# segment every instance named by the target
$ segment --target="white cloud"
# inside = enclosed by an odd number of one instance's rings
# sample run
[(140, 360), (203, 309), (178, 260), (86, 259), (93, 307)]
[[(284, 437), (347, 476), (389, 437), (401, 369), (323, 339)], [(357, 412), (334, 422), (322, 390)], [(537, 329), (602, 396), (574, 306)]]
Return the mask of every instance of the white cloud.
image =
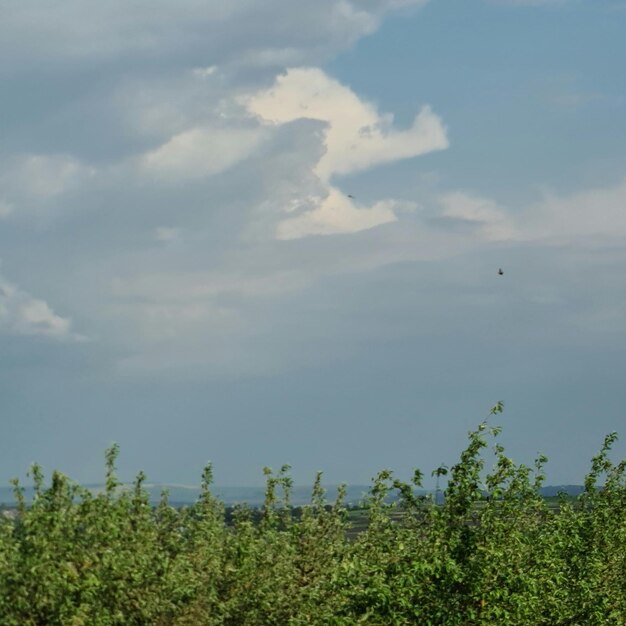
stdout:
[(145, 171), (156, 176), (176, 180), (185, 180), (201, 178), (223, 172), (245, 158), (250, 156), (259, 145), (263, 137), (262, 130), (255, 128), (218, 128), (202, 127), (180, 132), (158, 148), (147, 153), (142, 159), (142, 165)]
[[(193, 180), (200, 181), (239, 165), (245, 160), (275, 160), (281, 169), (271, 172), (270, 197), (261, 203), (258, 213), (267, 215), (268, 208), (274, 211), (274, 233), (278, 239), (293, 239), (307, 236), (354, 233), (397, 221), (396, 209), (403, 204), (391, 199), (376, 200), (368, 205), (349, 198), (330, 182), (333, 176), (370, 168), (382, 163), (414, 156), (447, 147), (446, 131), (438, 117), (427, 106), (417, 114), (411, 127), (405, 130), (395, 130), (392, 115), (381, 115), (374, 105), (362, 100), (348, 88), (316, 68), (293, 69), (277, 79), (274, 88), (233, 97), (212, 93), (214, 75), (221, 71), (211, 66), (208, 71), (194, 69), (173, 93), (161, 86), (125, 93), (123, 101), (131, 104), (135, 123), (149, 134), (166, 128), (171, 132), (160, 145), (140, 157), (141, 170), (159, 182), (167, 184)], [(309, 137), (306, 142), (299, 143), (296, 149), (310, 154), (311, 158), (289, 153), (279, 139), (281, 127), (313, 120), (320, 125), (294, 126), (293, 133)], [(213, 120), (202, 120), (203, 108), (212, 112)], [(299, 170), (298, 181), (291, 181), (294, 169)], [(282, 219), (281, 213), (288, 213), (288, 218)], [(278, 153), (285, 149), (285, 157)]]
[(41, 198), (56, 196), (61, 194), (76, 186), (84, 179), (92, 177), (95, 173), (95, 169), (84, 165), (71, 156), (62, 154), (56, 155), (40, 155), (36, 154), (17, 159), (9, 170), (3, 177), (3, 182), (9, 186), (18, 189), (21, 194)]
[(393, 115), (381, 115), (373, 104), (361, 100), (352, 90), (333, 79), (318, 68), (293, 68), (277, 78), (275, 85), (271, 89), (262, 91), (246, 100), (249, 110), (269, 122), (280, 124), (303, 118), (309, 118), (327, 122), (325, 137), (326, 152), (316, 167), (316, 172), (322, 180), (329, 181), (332, 176), (368, 169), (379, 164), (420, 155), (449, 147), (445, 129), (439, 117), (432, 112), (429, 107), (424, 107), (416, 116), (411, 127), (406, 130), (396, 130), (393, 126)]
[(381, 115), (373, 104), (361, 100), (353, 91), (316, 68), (295, 68), (278, 77), (273, 87), (242, 99), (250, 111), (258, 116), (266, 123), (280, 125), (304, 118), (325, 122), (324, 143), (325, 151), (313, 171), (326, 188), (326, 195), (318, 200), (317, 205), (279, 223), (276, 235), (281, 239), (292, 239), (314, 234), (322, 235), (358, 232), (398, 220), (394, 211), (395, 201), (387, 199), (375, 203), (370, 207), (359, 206), (330, 184), (333, 177), (371, 168), (379, 164), (417, 156), (436, 150), (445, 149), (448, 145), (445, 129), (440, 119), (427, 107), (423, 107), (408, 130), (395, 130), (392, 115)]
[(18, 335), (37, 335), (62, 340), (78, 340), (82, 338), (72, 333), (70, 320), (56, 314), (44, 300), (34, 297), (23, 291), (0, 276), (0, 331)]
[(302, 213), (298, 216), (281, 221), (277, 227), (277, 239), (296, 239), (310, 235), (324, 235), (352, 233), (370, 229), (380, 225), (398, 221), (394, 210), (396, 203), (391, 200), (380, 201), (368, 208), (358, 208), (354, 202), (344, 194), (334, 187), (330, 187), (327, 197), (321, 200), (317, 208)]
[(74, 157), (64, 154), (43, 155), (39, 154), (31, 154), (7, 160), (0, 168), (0, 184), (7, 199), (3, 200), (0, 204), (0, 217), (6, 217), (12, 214), (18, 215), (23, 210), (38, 212), (45, 208), (47, 201), (51, 200), (77, 189), (87, 181), (92, 180), (96, 174), (96, 169), (82, 163)]
[(494, 241), (512, 239), (517, 235), (509, 215), (492, 200), (463, 192), (458, 191), (445, 194), (439, 197), (438, 201), (441, 208), (439, 218), (451, 225), (477, 232), (485, 239)]
[(210, 66), (194, 68), (192, 71), (194, 75), (204, 79), (209, 77), (216, 73), (218, 68), (215, 64)]
[(589, 242), (626, 236), (626, 178), (615, 185), (602, 188), (589, 189), (566, 195), (559, 195), (548, 193), (538, 202), (528, 208), (520, 217), (520, 222), (525, 238), (557, 243), (585, 240)]
[(463, 191), (455, 191), (442, 194), (436, 199), (438, 207), (435, 211), (435, 222), (453, 232), (478, 235), (480, 240), (495, 241), (533, 242), (547, 247), (567, 245), (602, 245), (612, 240), (626, 238), (626, 177), (616, 184), (605, 187), (586, 189), (568, 194), (558, 194), (546, 191), (541, 199), (516, 211), (505, 210), (492, 199)]

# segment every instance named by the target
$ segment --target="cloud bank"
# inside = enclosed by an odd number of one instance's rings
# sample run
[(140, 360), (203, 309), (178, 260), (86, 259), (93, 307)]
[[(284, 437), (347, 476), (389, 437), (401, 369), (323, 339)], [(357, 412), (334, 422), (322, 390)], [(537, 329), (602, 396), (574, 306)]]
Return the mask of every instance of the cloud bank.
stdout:
[[(501, 259), (524, 247), (536, 247), (549, 257), (577, 245), (596, 250), (626, 237), (624, 183), (572, 193), (546, 193), (533, 203), (513, 208), (477, 189), (460, 188), (451, 180), (398, 186), (397, 193), (361, 193), (351, 186), (383, 165), (414, 162), (417, 181), (421, 156), (451, 148), (445, 121), (425, 98), (402, 127), (375, 103), (320, 68), (326, 59), (377, 29), (386, 14), (424, 2), (326, 0), (305, 6), (281, 0), (258, 4), (238, 0), (219, 7), (189, 0), (173, 8), (160, 0), (148, 10), (140, 3), (133, 12), (116, 3), (70, 2), (54, 6), (41, 2), (11, 4), (0, 26), (0, 69), (9, 80), (16, 71), (5, 59), (21, 58), (26, 68), (38, 68), (38, 82), (53, 76), (52, 85), (70, 75), (74, 92), (49, 93), (53, 104), (13, 125), (0, 149), (0, 213), (4, 271), (47, 299), (36, 298), (3, 279), (2, 326), (4, 334), (75, 338), (70, 319), (86, 321), (85, 335), (99, 337), (92, 350), (106, 350), (107, 363), (117, 372), (132, 373), (192, 369), (200, 375), (238, 375), (280, 370), (349, 352), (361, 339), (337, 341), (348, 326), (357, 338), (392, 332), (385, 324), (352, 325), (351, 285), (410, 264), (418, 280), (430, 263), (469, 259), (468, 265), (495, 253)], [(328, 302), (324, 287), (343, 284), (342, 303)], [(316, 351), (311, 350), (321, 332), (329, 339)], [(539, 289), (531, 298), (540, 301), (547, 291)], [(23, 249), (35, 250), (25, 263)], [(25, 45), (36, 37), (40, 46)]]

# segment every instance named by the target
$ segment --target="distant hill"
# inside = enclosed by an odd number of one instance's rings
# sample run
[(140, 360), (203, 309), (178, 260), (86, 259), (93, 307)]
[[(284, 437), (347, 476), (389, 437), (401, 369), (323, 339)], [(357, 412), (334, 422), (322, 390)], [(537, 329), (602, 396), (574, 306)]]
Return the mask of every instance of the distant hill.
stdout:
[[(170, 503), (175, 506), (189, 505), (196, 501), (200, 492), (200, 487), (180, 485), (157, 484), (149, 483), (144, 486), (149, 493), (151, 502), (158, 503), (163, 489), (167, 490)], [(253, 507), (260, 506), (264, 500), (264, 487), (224, 487), (216, 486), (211, 491), (227, 505), (246, 503)], [(552, 497), (562, 493), (572, 496), (577, 496), (584, 490), (582, 485), (556, 485), (543, 487), (540, 493), (545, 497)], [(296, 506), (309, 503), (311, 496), (311, 486), (294, 486), (290, 501)], [(354, 485), (347, 488), (346, 503), (351, 504), (358, 504), (368, 492), (369, 485)], [(15, 504), (12, 486), (0, 487), (0, 504), (11, 505)], [(337, 491), (337, 486), (326, 486), (326, 497), (329, 502), (334, 501)], [(104, 484), (90, 484), (84, 486), (95, 494), (104, 491)], [(33, 487), (25, 487), (24, 495), (27, 501), (33, 500)], [(132, 484), (123, 484), (120, 489), (132, 489)]]

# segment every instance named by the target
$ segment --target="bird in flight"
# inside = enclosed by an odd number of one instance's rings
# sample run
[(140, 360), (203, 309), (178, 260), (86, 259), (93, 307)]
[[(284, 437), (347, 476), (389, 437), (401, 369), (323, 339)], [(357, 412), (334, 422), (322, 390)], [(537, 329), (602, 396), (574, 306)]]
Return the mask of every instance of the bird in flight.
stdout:
[(500, 268), (499, 267), (498, 273), (501, 277), (504, 273), (503, 270)]
[(352, 199), (356, 199), (355, 198), (353, 195), (349, 194), (347, 194), (347, 197)]

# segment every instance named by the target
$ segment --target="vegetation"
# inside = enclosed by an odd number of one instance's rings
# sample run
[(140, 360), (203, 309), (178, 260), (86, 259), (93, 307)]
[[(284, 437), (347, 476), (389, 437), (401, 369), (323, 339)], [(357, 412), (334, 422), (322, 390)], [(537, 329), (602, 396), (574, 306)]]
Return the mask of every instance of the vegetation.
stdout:
[[(626, 463), (613, 464), (608, 456), (616, 435), (608, 435), (599, 454), (593, 458), (583, 493), (577, 499), (563, 498), (555, 509), (540, 496), (546, 459), (540, 456), (532, 467), (513, 463), (497, 440), (500, 429), (484, 421), (473, 431), (457, 465), (435, 469), (433, 475), (448, 477), (442, 505), (415, 492), (423, 483), (419, 470), (408, 484), (398, 480), (387, 469), (377, 474), (367, 500), (367, 526), (357, 535), (350, 535), (348, 515), (340, 493), (335, 505), (327, 506), (319, 474), (312, 489), (311, 504), (293, 516), (289, 501), (291, 486), (288, 466), (275, 473), (266, 469), (267, 491), (261, 515), (240, 506), (226, 524), (223, 504), (211, 494), (211, 466), (204, 470), (200, 500), (193, 506), (176, 510), (168, 504), (166, 493), (157, 507), (150, 506), (140, 473), (131, 492), (119, 492), (115, 469), (118, 448), (112, 447), (106, 454), (106, 491), (95, 496), (56, 472), (47, 487), (38, 465), (31, 468), (36, 494), (32, 505), (26, 505), (19, 482), (14, 482), (19, 515), (0, 520), (0, 623), (7, 626), (90, 626), (137, 625), (175, 626), (350, 625), (506, 625), (585, 626), (626, 624)], [(491, 444), (496, 457), (492, 470), (486, 472), (483, 452)], [(397, 501), (389, 505), (389, 493), (398, 493)], [(491, 413), (501, 413), (501, 403)]]

